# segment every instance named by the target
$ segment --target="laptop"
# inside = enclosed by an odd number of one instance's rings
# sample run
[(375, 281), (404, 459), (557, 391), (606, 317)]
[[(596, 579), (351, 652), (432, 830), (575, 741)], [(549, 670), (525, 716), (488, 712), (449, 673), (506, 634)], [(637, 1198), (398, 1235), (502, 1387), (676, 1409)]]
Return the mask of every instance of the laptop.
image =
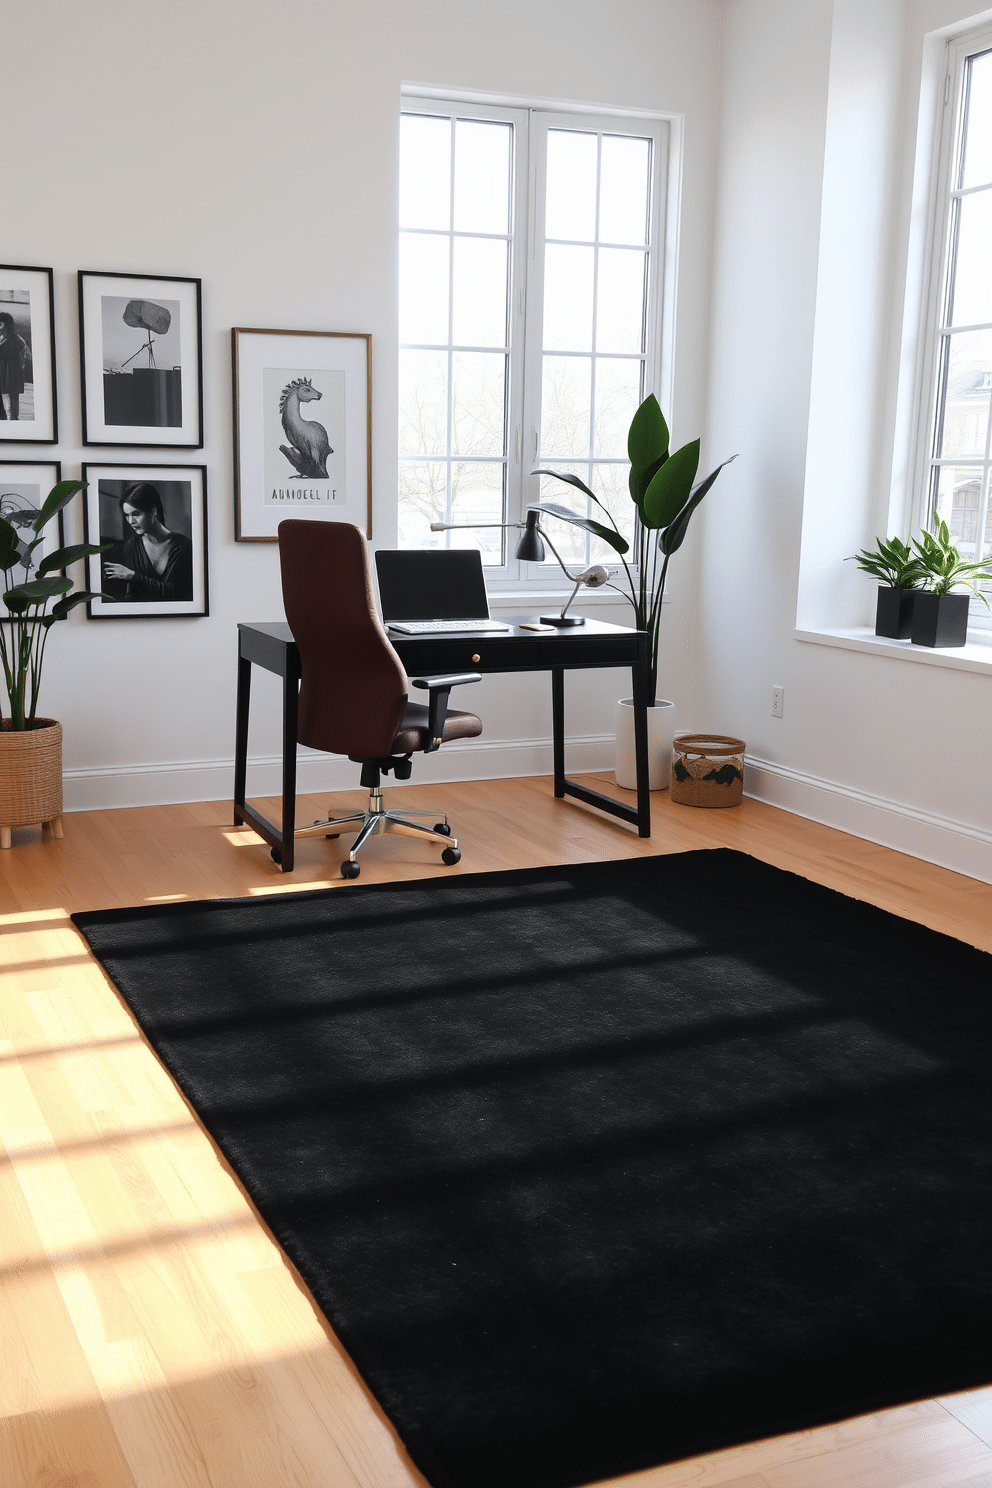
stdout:
[(383, 620), (388, 630), (404, 635), (429, 635), (468, 633), (477, 631), (506, 632), (514, 628), (509, 624), (491, 619), (480, 550), (453, 548), (430, 550), (381, 550), (374, 553)]

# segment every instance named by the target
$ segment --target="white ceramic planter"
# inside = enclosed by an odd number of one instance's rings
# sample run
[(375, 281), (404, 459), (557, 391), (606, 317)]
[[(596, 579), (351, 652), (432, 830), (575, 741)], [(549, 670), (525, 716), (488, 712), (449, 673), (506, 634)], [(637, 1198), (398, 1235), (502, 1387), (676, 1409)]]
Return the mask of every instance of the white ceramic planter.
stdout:
[[(673, 754), (675, 707), (672, 701), (660, 700), (647, 709), (648, 736), (649, 788), (653, 790), (666, 789), (670, 783)], [(615, 776), (617, 785), (626, 789), (637, 789), (634, 741), (634, 715), (632, 698), (619, 699), (617, 706)]]

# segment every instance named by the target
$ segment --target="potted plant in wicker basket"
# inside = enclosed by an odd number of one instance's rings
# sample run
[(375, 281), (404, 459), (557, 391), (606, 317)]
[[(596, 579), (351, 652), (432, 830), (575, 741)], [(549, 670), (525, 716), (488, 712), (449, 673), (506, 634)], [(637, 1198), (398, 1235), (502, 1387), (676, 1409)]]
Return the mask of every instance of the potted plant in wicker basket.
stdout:
[[(572, 511), (553, 502), (531, 503), (531, 507), (585, 528), (617, 551), (623, 565), (624, 586), (610, 584), (633, 606), (635, 627), (649, 634), (648, 708), (651, 789), (664, 789), (670, 780), (674, 726), (674, 704), (657, 698), (659, 637), (662, 605), (670, 560), (684, 542), (691, 517), (724, 468), (735, 456), (731, 456), (702, 480), (696, 481), (701, 442), (697, 439), (671, 453), (669, 428), (656, 397), (651, 393), (636, 410), (628, 432), (629, 490), (636, 509), (632, 564), (626, 559), (631, 544), (622, 536), (609, 509), (577, 476), (548, 469), (531, 473), (552, 476), (582, 491), (602, 511), (609, 525), (578, 516)], [(635, 786), (632, 698), (618, 700), (616, 782), (627, 789)]]
[(0, 613), (0, 659), (10, 714), (0, 720), (0, 848), (10, 848), (12, 827), (37, 824), (50, 827), (54, 836), (62, 837), (62, 732), (60, 722), (36, 714), (46, 642), (50, 628), (79, 604), (100, 596), (84, 591), (72, 592), (75, 584), (63, 572), (71, 562), (106, 549), (88, 544), (64, 546), (35, 561), (36, 551), (44, 542), (44, 529), (85, 485), (78, 480), (56, 483), (24, 535), (7, 520), (0, 517), (0, 568), (4, 573), (3, 603), (7, 613)]

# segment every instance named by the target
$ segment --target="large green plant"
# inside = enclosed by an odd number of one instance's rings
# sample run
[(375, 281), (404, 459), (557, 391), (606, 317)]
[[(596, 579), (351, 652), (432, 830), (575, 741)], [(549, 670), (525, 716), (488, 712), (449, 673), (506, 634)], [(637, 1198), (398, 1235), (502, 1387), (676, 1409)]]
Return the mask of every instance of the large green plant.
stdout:
[(990, 609), (987, 597), (981, 588), (982, 581), (992, 577), (992, 559), (975, 562), (966, 561), (951, 540), (947, 522), (937, 517), (934, 534), (924, 530), (914, 544), (925, 586), (931, 593), (948, 594), (956, 587), (968, 588)]
[(701, 481), (695, 482), (701, 445), (698, 439), (671, 453), (669, 428), (656, 397), (651, 393), (635, 412), (628, 434), (629, 490), (637, 511), (631, 563), (626, 556), (632, 547), (620, 532), (608, 507), (577, 476), (543, 469), (532, 473), (552, 476), (584, 492), (604, 514), (610, 526), (589, 518), (578, 517), (572, 510), (552, 502), (532, 503), (537, 509), (585, 528), (613, 548), (622, 560), (626, 586), (611, 585), (629, 601), (634, 611), (636, 628), (648, 632), (650, 639), (648, 702), (653, 706), (657, 698), (659, 631), (669, 561), (685, 540), (691, 517), (723, 469), (736, 455), (726, 460)]
[[(46, 642), (50, 626), (64, 619), (75, 606), (101, 596), (85, 591), (72, 592), (75, 582), (64, 575), (65, 567), (81, 558), (104, 551), (109, 545), (78, 544), (61, 547), (34, 563), (34, 553), (44, 541), (44, 529), (86, 484), (79, 481), (62, 481), (54, 486), (27, 532), (32, 535), (25, 540), (7, 519), (0, 517), (0, 568), (4, 573), (3, 602), (8, 614), (0, 616), (0, 658), (9, 705), (10, 726), (15, 732), (32, 728), (35, 717)], [(17, 569), (22, 570), (21, 582), (17, 582)]]

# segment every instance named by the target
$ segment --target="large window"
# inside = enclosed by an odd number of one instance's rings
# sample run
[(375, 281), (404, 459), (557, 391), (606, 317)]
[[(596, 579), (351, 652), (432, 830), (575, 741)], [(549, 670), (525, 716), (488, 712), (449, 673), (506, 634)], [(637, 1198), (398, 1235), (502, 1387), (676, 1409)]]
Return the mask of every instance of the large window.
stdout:
[[(401, 545), (478, 544), (492, 577), (523, 578), (513, 557), (515, 541), (495, 523), (520, 520), (528, 502), (546, 496), (581, 509), (567, 486), (529, 474), (539, 465), (577, 474), (609, 504), (621, 529), (630, 533), (634, 508), (627, 494), (626, 429), (641, 398), (658, 385), (664, 168), (662, 123), (406, 100), (401, 121), (400, 252), (399, 540)], [(580, 562), (616, 555), (577, 528), (562, 525), (555, 542), (564, 557)], [(439, 534), (429, 531), (435, 521), (495, 524)]]
[[(951, 48), (940, 209), (935, 255), (936, 275), (930, 360), (932, 368), (926, 480), (927, 505), (922, 517), (942, 516), (962, 553), (974, 561), (992, 555), (992, 504), (990, 500), (992, 371), (992, 37), (987, 34)], [(972, 622), (988, 623), (988, 611), (978, 602), (972, 604)], [(992, 579), (984, 586), (992, 601)]]

